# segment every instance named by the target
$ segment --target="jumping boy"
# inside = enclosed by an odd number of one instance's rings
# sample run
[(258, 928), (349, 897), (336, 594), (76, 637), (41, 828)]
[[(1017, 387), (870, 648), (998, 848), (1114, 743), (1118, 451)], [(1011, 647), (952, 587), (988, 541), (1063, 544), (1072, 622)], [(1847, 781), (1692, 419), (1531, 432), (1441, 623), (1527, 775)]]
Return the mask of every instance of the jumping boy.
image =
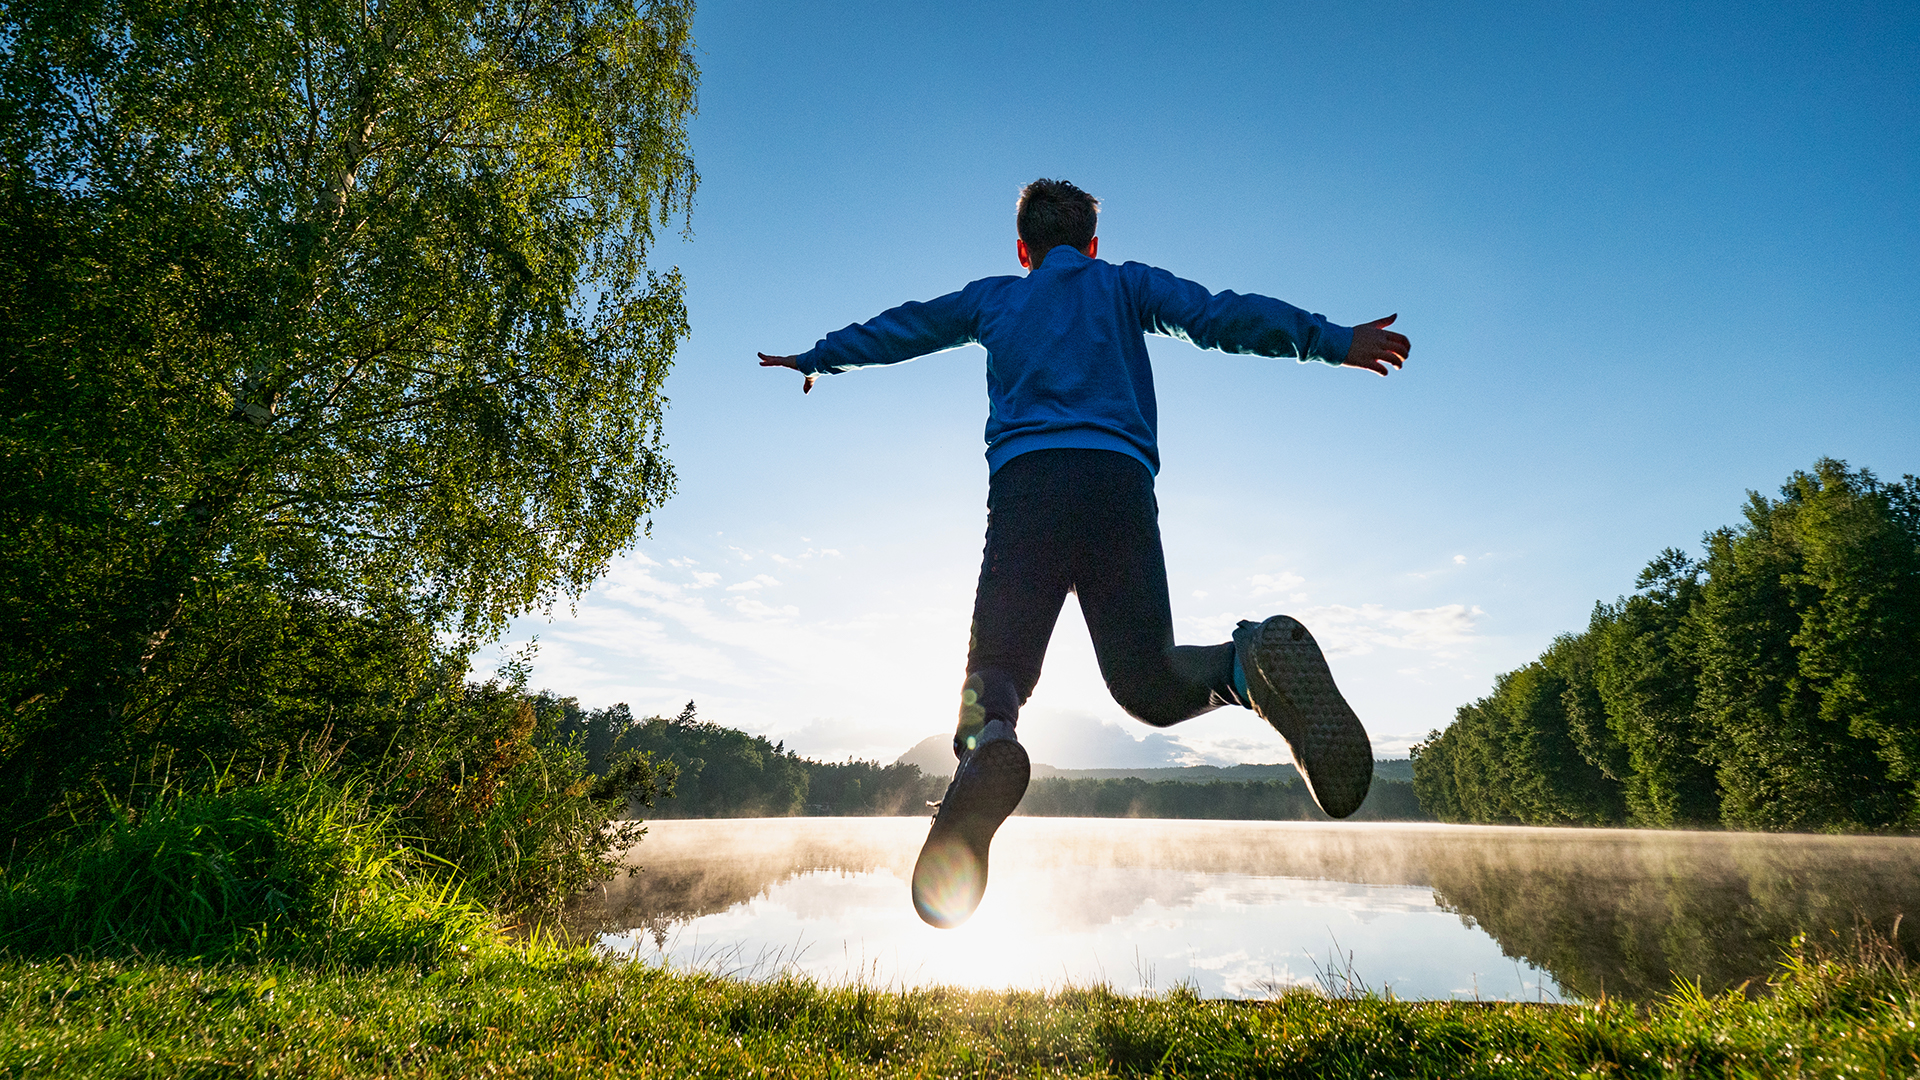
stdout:
[(954, 927), (971, 915), (985, 891), (989, 842), (1026, 791), (1031, 762), (1015, 736), (1018, 712), (1037, 684), (1047, 644), (1067, 592), (1077, 594), (1107, 686), (1127, 713), (1153, 726), (1169, 726), (1227, 704), (1250, 707), (1284, 736), (1316, 802), (1332, 817), (1347, 817), (1359, 807), (1370, 786), (1374, 761), (1366, 732), (1337, 689), (1319, 647), (1303, 625), (1284, 615), (1238, 625), (1229, 642), (1208, 646), (1175, 646), (1155, 497), (1157, 411), (1145, 333), (1181, 338), (1201, 347), (1366, 369), (1383, 376), (1404, 364), (1410, 341), (1387, 328), (1395, 315), (1348, 328), (1266, 296), (1210, 292), (1153, 266), (1097, 260), (1097, 199), (1065, 181), (1042, 179), (1025, 186), (1018, 201), (1016, 254), (1029, 275), (990, 277), (925, 303), (908, 303), (832, 334), (798, 357), (759, 354), (761, 366), (797, 369), (809, 392), (819, 374), (893, 363), (975, 342), (987, 349), (988, 526), (954, 746), (959, 762), (913, 872), (912, 895), (919, 916), (936, 927)]

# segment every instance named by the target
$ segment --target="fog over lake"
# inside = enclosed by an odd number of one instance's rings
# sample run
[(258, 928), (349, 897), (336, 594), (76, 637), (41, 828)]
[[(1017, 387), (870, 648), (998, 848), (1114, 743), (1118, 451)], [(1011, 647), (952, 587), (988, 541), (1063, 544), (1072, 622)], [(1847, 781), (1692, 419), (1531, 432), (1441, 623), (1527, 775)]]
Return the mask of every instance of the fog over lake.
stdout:
[[(1920, 895), (1920, 839), (1393, 824), (1015, 818), (995, 840), (987, 897), (970, 923), (952, 932), (927, 928), (911, 910), (907, 881), (927, 826), (923, 818), (805, 818), (658, 821), (629, 857), (643, 872), (607, 883), (569, 912), (607, 948), (646, 961), (760, 978), (789, 970), (831, 982), (859, 978), (878, 985), (1044, 988), (1104, 982), (1126, 992), (1191, 983), (1205, 997), (1261, 997), (1294, 985), (1386, 991), (1405, 998), (1575, 999), (1607, 995), (1642, 998), (1665, 990), (1676, 976), (1699, 980), (1708, 992), (1765, 979), (1796, 932), (1840, 946), (1861, 926), (1887, 934)], [(1911, 952), (1920, 938), (1902, 922), (1897, 937)]]

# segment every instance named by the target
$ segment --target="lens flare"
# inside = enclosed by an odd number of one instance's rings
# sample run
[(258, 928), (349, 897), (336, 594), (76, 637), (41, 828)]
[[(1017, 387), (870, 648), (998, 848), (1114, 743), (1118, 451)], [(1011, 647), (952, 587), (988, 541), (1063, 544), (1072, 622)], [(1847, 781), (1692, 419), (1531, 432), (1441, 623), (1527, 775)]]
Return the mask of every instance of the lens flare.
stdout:
[(953, 836), (942, 841), (929, 843), (921, 852), (913, 877), (913, 900), (915, 908), (922, 920), (936, 928), (947, 929), (959, 926), (970, 917), (979, 904), (986, 887), (986, 867), (959, 837)]

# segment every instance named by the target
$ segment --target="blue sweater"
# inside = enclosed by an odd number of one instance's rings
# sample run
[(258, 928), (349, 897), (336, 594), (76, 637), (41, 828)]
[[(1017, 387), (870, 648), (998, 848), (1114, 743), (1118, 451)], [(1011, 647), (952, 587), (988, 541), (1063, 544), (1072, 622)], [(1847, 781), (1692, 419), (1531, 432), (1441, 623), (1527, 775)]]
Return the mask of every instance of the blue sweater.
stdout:
[(985, 278), (932, 301), (908, 303), (831, 334), (794, 360), (803, 373), (838, 373), (856, 367), (889, 364), (976, 342), (986, 347), (990, 411), (985, 432), (990, 471), (1020, 454), (1046, 448), (1104, 449), (1127, 453), (1158, 473), (1156, 400), (1144, 334), (1153, 333), (1224, 351), (1342, 364), (1351, 344), (1352, 330), (1273, 298), (1224, 292), (1211, 295), (1204, 287), (1142, 263), (1110, 264), (1059, 244), (1030, 275)]

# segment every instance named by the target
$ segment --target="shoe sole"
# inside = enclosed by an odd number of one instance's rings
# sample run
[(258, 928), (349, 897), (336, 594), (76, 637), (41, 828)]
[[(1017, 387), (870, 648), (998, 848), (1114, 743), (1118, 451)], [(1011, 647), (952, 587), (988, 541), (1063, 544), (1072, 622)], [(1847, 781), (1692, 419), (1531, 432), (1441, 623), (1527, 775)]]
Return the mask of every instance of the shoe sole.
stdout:
[(1256, 711), (1285, 738), (1314, 799), (1331, 817), (1344, 818), (1357, 811), (1370, 789), (1374, 766), (1370, 742), (1363, 726), (1338, 689), (1320, 648), (1305, 627), (1288, 616), (1274, 616), (1263, 623), (1252, 651), (1254, 662), (1247, 681)]
[(943, 800), (915, 866), (912, 882), (913, 903), (924, 922), (939, 928), (954, 928), (971, 916), (983, 897), (988, 877), (988, 849), (995, 832), (1018, 805), (1028, 785), (1032, 766), (1027, 752), (1018, 742), (1007, 740), (989, 743), (977, 749)]

